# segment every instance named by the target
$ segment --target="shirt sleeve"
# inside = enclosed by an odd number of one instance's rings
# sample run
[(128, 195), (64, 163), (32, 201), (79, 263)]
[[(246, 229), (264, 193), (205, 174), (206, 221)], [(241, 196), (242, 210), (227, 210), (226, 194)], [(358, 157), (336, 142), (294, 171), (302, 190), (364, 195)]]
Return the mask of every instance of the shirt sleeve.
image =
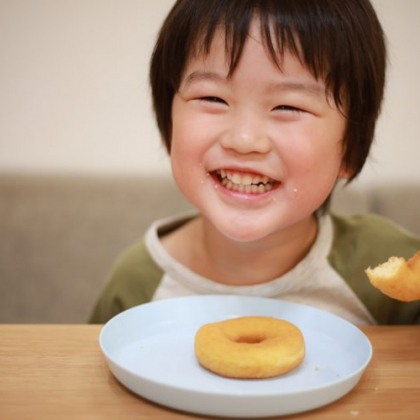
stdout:
[(117, 260), (112, 271), (105, 287), (100, 294), (93, 309), (88, 322), (94, 324), (100, 324), (106, 322), (119, 313), (132, 307), (151, 301), (154, 293), (160, 282), (163, 275), (163, 271), (152, 259), (147, 250), (144, 240), (142, 240), (125, 251)]
[(371, 285), (365, 272), (368, 267), (374, 267), (388, 260), (389, 256), (399, 256), (407, 259), (414, 255), (420, 248), (420, 238), (416, 236), (382, 216), (365, 214), (346, 217), (333, 215), (334, 235), (333, 244), (328, 259), (330, 264), (347, 283), (363, 303), (378, 323), (387, 325), (398, 324), (420, 324), (420, 301), (408, 302), (401, 302), (385, 295)]

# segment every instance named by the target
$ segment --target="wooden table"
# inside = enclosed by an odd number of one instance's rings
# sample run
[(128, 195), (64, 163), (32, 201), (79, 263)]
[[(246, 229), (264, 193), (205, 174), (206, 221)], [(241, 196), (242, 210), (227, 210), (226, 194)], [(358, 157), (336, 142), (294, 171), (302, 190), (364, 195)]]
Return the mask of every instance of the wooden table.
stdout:
[[(204, 418), (168, 409), (147, 401), (131, 393), (114, 379), (99, 348), (98, 337), (101, 325), (14, 325), (0, 325), (0, 420), (16, 420), (117, 419), (177, 419)], [(286, 418), (334, 420), (349, 419), (394, 419), (403, 420), (420, 419), (420, 327), (405, 326), (401, 327), (373, 327), (361, 328), (371, 341), (374, 349), (374, 356), (358, 385), (348, 394), (341, 399), (327, 406)]]

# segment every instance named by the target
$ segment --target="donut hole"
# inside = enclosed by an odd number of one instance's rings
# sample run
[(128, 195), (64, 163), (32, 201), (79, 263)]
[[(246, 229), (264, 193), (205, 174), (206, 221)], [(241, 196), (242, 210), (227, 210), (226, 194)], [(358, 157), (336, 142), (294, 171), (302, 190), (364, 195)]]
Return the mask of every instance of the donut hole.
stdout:
[(237, 343), (257, 344), (263, 342), (266, 338), (265, 336), (259, 335), (253, 334), (255, 335), (244, 335), (240, 336), (235, 340), (233, 340)]

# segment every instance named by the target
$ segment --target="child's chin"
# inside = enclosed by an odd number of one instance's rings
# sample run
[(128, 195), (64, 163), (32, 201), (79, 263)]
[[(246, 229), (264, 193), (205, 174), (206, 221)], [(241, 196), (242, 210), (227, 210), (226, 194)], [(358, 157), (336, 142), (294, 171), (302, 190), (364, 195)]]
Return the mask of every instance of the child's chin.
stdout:
[(228, 225), (219, 226), (218, 228), (222, 235), (231, 240), (237, 242), (246, 243), (250, 243), (262, 239), (270, 234), (270, 232), (268, 232), (261, 226), (251, 226), (248, 224), (244, 225), (236, 224), (230, 224)]

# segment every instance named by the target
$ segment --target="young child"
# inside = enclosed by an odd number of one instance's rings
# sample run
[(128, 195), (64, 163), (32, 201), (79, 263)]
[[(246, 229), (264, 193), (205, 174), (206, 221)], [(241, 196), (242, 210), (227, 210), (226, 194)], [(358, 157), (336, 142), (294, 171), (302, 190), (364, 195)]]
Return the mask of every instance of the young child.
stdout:
[(364, 270), (385, 261), (392, 255), (410, 257), (420, 248), (420, 240), (380, 217), (372, 215), (341, 217), (327, 213), (329, 197), (338, 179), (350, 181), (360, 172), (369, 153), (382, 100), (385, 79), (386, 51), (383, 31), (369, 0), (178, 0), (164, 22), (151, 61), (150, 77), (157, 124), (170, 156), (174, 179), (182, 193), (198, 209), (198, 214), (154, 222), (142, 240), (124, 253), (118, 261), (91, 317), (91, 322), (103, 323), (121, 311), (149, 301), (198, 294), (231, 294), (274, 298), (310, 305), (336, 314), (358, 325), (420, 323), (420, 302), (404, 303), (388, 298), (370, 285)]

